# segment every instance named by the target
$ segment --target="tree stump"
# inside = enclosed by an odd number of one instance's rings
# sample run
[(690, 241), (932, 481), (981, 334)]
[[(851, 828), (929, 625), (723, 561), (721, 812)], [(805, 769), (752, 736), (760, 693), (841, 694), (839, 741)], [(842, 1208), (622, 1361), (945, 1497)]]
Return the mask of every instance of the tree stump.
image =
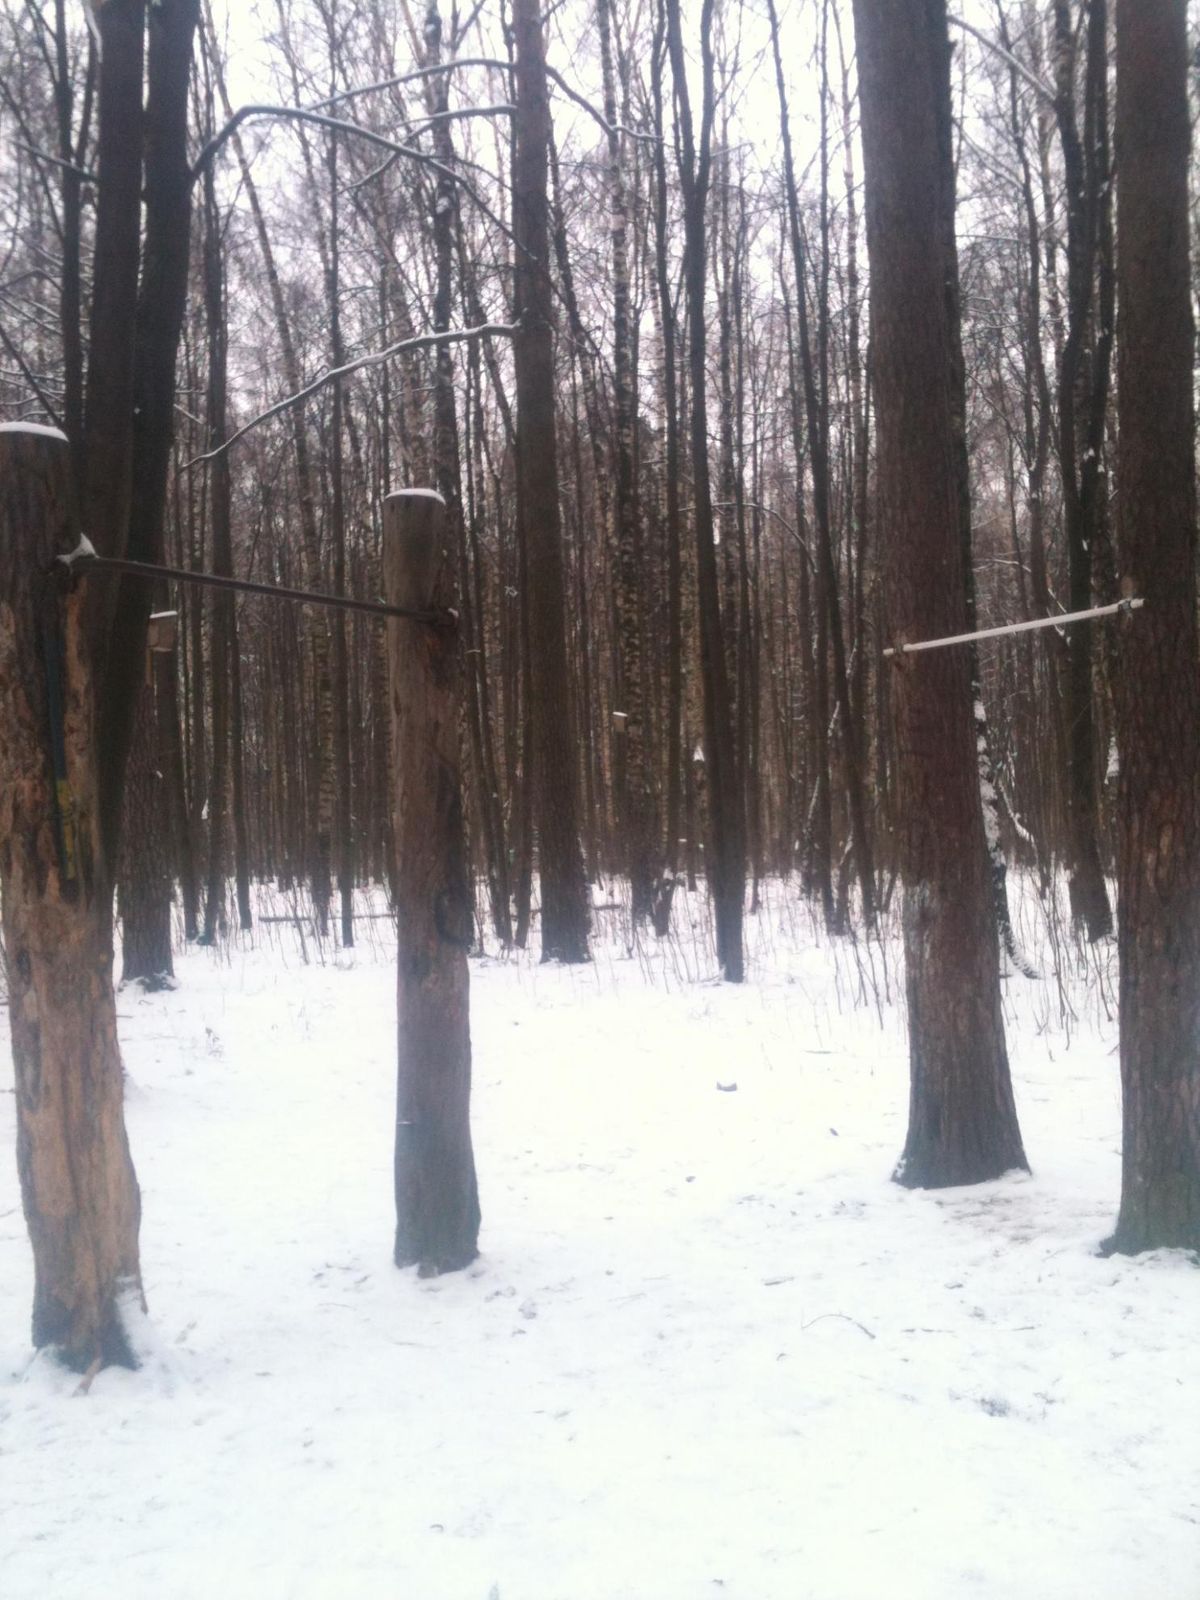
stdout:
[(140, 1198), (126, 1137), (112, 976), (113, 930), (111, 881), (100, 839), (93, 667), (81, 591), (72, 592), (52, 573), (55, 557), (73, 548), (69, 446), (56, 430), (10, 424), (0, 429), (0, 873), (16, 1092), (18, 1164), (23, 1204), (35, 1259), (33, 1343), (53, 1346), (71, 1367), (83, 1371), (106, 1364), (136, 1365), (123, 1322), (126, 1304), (141, 1299), (138, 1241)]
[[(398, 1084), (395, 1139), (396, 1265), (418, 1264), (426, 1276), (466, 1267), (476, 1257), (480, 1212), (469, 1119), (471, 1076), (468, 951), (474, 934), (474, 910), (467, 861), (459, 751), (461, 662), (457, 618), (448, 610), (443, 623), (394, 618), (387, 623), (392, 727), (392, 798), (394, 829), (394, 884), (398, 918)], [(452, 594), (452, 562), (444, 544), (445, 508), (440, 496), (427, 489), (389, 494), (384, 507), (384, 582), (388, 604), (423, 611), (444, 610)]]

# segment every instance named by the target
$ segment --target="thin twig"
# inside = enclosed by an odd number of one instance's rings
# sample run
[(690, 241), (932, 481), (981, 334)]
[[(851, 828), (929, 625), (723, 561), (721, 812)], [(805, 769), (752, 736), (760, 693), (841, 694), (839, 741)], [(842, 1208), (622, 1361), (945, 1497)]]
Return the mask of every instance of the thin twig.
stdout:
[(836, 1311), (824, 1313), (800, 1325), (800, 1332), (806, 1331), (820, 1321), (828, 1319), (835, 1319), (846, 1320), (856, 1327), (870, 1339), (874, 1341), (877, 1337), (871, 1330), (851, 1316)]
[(25, 152), (37, 160), (54, 165), (79, 176), (83, 181), (94, 185), (97, 181), (96, 175), (87, 169), (43, 151), (24, 141), (13, 140), (15, 147)]

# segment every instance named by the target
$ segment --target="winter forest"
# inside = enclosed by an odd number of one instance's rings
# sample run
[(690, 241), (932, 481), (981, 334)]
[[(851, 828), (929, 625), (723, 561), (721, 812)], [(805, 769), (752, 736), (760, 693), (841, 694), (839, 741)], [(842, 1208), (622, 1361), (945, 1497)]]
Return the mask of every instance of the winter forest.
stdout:
[(0, 1139), (0, 1363), (0, 1555), (4, 1595), (505, 1600), (980, 1600), (1181, 1597), (1200, 1586), (1200, 1369), (1200, 730), (1194, 332), (1199, 16), (1185, 0), (174, 0), (0, 0)]

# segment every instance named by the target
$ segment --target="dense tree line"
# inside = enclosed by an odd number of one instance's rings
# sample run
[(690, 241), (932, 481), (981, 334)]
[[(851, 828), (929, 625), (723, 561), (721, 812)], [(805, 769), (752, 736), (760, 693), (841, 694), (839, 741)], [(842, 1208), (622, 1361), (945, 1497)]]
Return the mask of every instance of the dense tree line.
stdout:
[[(793, 878), (835, 935), (870, 936), (903, 882), (914, 1092), (904, 1182), (970, 1182), (1023, 1163), (1000, 1021), (999, 958), (1023, 964), (1008, 906), (1008, 865), (1034, 868), (1045, 893), (1065, 871), (1080, 940), (1111, 932), (1110, 876), (1137, 917), (1122, 923), (1123, 1013), (1139, 1013), (1139, 977), (1194, 961), (1196, 909), (1170, 910), (1195, 876), (1193, 717), (1149, 734), (1146, 702), (1169, 640), (1195, 687), (1187, 46), (1183, 0), (1000, 0), (951, 20), (942, 1), (802, 5), (593, 1), (545, 14), (534, 0), (463, 14), (387, 0), (271, 0), (250, 24), (189, 1), (105, 0), (87, 28), (63, 3), (11, 5), (0, 38), (0, 409), (67, 434), (74, 509), (101, 552), (331, 595), (380, 596), (385, 495), (406, 484), (440, 492), (465, 669), (461, 738), (478, 934), (567, 962), (588, 959), (589, 879), (628, 878), (630, 939), (668, 935), (676, 883), (707, 884), (722, 974), (744, 977), (743, 918), (768, 874)], [(170, 902), (178, 895), (189, 939), (252, 927), (255, 878), (291, 888), (320, 936), (355, 941), (355, 886), (393, 883), (389, 686), (382, 628), (369, 615), (130, 576), (92, 580), (103, 845), (118, 885), (127, 977), (170, 972)], [(1129, 1117), (1159, 1122), (1125, 1181), (1131, 1194), (1169, 1145), (1170, 1204), (1127, 1201), (1118, 1242), (1195, 1242), (1200, 1206), (1194, 1027), (1122, 1052)], [(928, 637), (1083, 610), (1134, 593), (1159, 596), (1160, 621), (1049, 628), (921, 658), (884, 652)], [(1139, 372), (1156, 371), (1152, 332), (1180, 361), (1168, 424), (1176, 460), (1160, 549), (1143, 526), (1161, 485)], [(1172, 195), (1170, 224), (1140, 210), (1122, 164)], [(146, 654), (150, 610), (179, 611), (177, 649)], [(1141, 1073), (1174, 1073), (1173, 1112), (1150, 1111)], [(1166, 958), (1149, 930), (1167, 915), (1188, 948)], [(1149, 59), (1171, 64), (1170, 108), (1145, 82)], [(1142, 879), (1152, 814), (1164, 864)]]

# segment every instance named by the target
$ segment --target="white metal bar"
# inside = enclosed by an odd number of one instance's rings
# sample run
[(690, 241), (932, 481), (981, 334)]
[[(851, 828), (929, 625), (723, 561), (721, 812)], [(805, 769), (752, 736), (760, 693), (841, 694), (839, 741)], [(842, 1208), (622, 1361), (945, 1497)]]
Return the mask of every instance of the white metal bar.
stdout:
[(985, 629), (946, 637), (885, 648), (882, 653), (884, 657), (895, 657), (911, 653), (950, 646), (977, 640), (1053, 627), (1060, 627), (1100, 617), (1131, 612), (1145, 605), (1144, 598), (1128, 598), (1112, 604), (1080, 611)]

